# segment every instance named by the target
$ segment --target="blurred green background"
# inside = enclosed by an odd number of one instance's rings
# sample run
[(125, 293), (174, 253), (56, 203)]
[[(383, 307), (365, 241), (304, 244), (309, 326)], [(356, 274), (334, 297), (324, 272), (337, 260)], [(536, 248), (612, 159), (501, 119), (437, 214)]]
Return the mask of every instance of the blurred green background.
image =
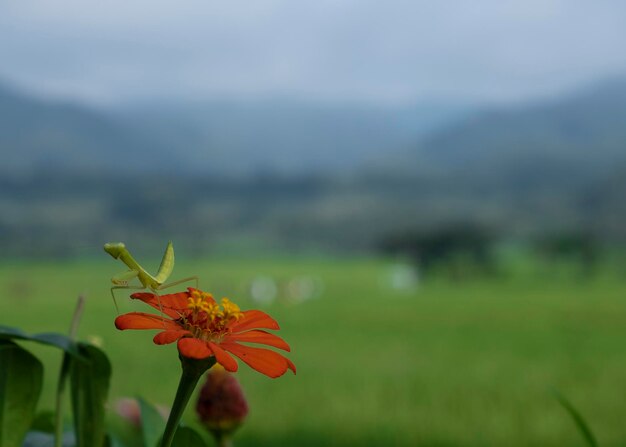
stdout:
[[(280, 334), (290, 343), (298, 372), (272, 381), (242, 364), (238, 374), (252, 411), (236, 439), (236, 445), (320, 445), (479, 446), (584, 445), (572, 422), (550, 393), (554, 386), (576, 403), (604, 446), (624, 445), (626, 430), (621, 422), (624, 409), (626, 354), (626, 311), (623, 300), (626, 284), (616, 264), (605, 263), (596, 277), (582, 280), (567, 264), (551, 274), (518, 261), (495, 279), (474, 278), (451, 282), (445, 275), (398, 286), (397, 275), (407, 267), (390, 260), (319, 258), (223, 259), (179, 262), (176, 274), (199, 273), (202, 288), (230, 297), (244, 308), (261, 308), (281, 322)], [(116, 312), (108, 291), (107, 278), (120, 268), (112, 261), (4, 264), (0, 269), (3, 322), (35, 332), (66, 330), (79, 291), (88, 298), (79, 336), (100, 342), (114, 364), (111, 405), (120, 397), (142, 395), (154, 403), (170, 405), (178, 381), (179, 367), (175, 346), (155, 346), (151, 340), (154, 331), (117, 331), (113, 325)], [(49, 366), (42, 405), (51, 408), (59, 352), (50, 348), (32, 347)], [(312, 295), (292, 285), (312, 277), (320, 288)], [(123, 298), (119, 300), (121, 312), (146, 309)], [(188, 409), (185, 420), (195, 423), (194, 409)]]

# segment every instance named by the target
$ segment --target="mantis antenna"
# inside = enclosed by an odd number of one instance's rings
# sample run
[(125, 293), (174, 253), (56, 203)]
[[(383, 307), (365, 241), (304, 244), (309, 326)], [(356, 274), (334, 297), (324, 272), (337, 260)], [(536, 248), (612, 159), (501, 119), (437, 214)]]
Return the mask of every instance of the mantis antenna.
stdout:
[[(104, 250), (114, 258), (123, 262), (130, 269), (112, 277), (111, 280), (114, 285), (110, 290), (117, 311), (119, 312), (114, 290), (125, 289), (139, 290), (148, 289), (156, 295), (162, 312), (162, 308), (159, 297), (159, 291), (189, 281), (195, 281), (197, 289), (198, 285), (198, 280), (197, 276), (193, 276), (165, 284), (173, 270), (175, 261), (173, 245), (170, 240), (167, 245), (157, 273), (153, 276), (144, 269), (131, 255), (124, 243), (119, 242), (115, 243), (108, 243), (104, 244)], [(129, 282), (136, 278), (141, 285), (129, 285)]]

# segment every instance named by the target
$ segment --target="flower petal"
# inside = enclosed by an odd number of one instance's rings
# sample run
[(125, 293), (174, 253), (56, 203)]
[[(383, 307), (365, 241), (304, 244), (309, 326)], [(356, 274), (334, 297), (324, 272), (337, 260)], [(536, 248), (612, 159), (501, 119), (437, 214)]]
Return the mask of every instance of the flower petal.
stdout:
[(230, 334), (224, 338), (224, 341), (258, 343), (282, 349), (289, 352), (291, 347), (281, 338), (273, 334), (260, 330), (250, 330), (250, 331), (234, 334)]
[(278, 323), (272, 318), (264, 312), (257, 310), (249, 310), (243, 312), (244, 316), (240, 320), (233, 323), (229, 326), (232, 333), (242, 332), (250, 329), (263, 328), (276, 330), (280, 329)]
[(238, 365), (236, 361), (229, 353), (225, 351), (218, 345), (212, 342), (208, 342), (210, 348), (213, 352), (218, 363), (224, 367), (227, 371), (234, 372), (238, 370)]
[(199, 359), (203, 359), (211, 356), (213, 353), (205, 341), (190, 337), (185, 337), (178, 340), (178, 349), (181, 355), (190, 358)]
[(132, 299), (138, 299), (158, 310), (175, 319), (179, 317), (181, 313), (187, 310), (189, 294), (188, 292), (181, 292), (172, 294), (158, 295), (154, 293), (141, 292), (130, 295)]
[(233, 342), (220, 344), (223, 349), (230, 352), (235, 355), (251, 367), (256, 370), (272, 378), (278, 377), (282, 375), (289, 369), (295, 372), (295, 366), (283, 356), (271, 350), (260, 348), (255, 348), (238, 344)]
[(190, 335), (190, 332), (186, 330), (166, 330), (155, 335), (153, 339), (154, 343), (158, 345), (170, 344), (176, 341), (180, 338), (185, 335)]
[(139, 312), (131, 312), (117, 317), (115, 321), (115, 325), (119, 330), (134, 329), (163, 329), (167, 330), (171, 329), (179, 331), (180, 327), (176, 322), (158, 315)]

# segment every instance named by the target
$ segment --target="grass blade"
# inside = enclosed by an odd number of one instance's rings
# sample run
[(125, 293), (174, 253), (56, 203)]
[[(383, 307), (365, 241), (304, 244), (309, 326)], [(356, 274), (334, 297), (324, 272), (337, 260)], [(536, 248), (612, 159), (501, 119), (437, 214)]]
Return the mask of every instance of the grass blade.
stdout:
[(557, 390), (553, 388), (552, 392), (558, 403), (565, 409), (572, 419), (582, 435), (590, 447), (599, 447), (596, 439), (588, 425), (582, 416), (568, 399)]

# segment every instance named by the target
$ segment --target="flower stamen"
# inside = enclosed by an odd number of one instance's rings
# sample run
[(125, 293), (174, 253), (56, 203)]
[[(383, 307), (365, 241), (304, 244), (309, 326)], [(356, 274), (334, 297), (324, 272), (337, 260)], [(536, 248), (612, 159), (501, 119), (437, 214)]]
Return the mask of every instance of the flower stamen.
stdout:
[(228, 298), (224, 297), (221, 301), (221, 304), (224, 310), (224, 319), (229, 320), (233, 319), (237, 321), (243, 317), (243, 313), (241, 312), (240, 307), (236, 304), (230, 301)]
[(222, 298), (221, 305), (217, 303), (211, 294), (196, 290), (192, 290), (188, 299), (187, 309), (192, 312), (185, 315), (181, 316), (181, 321), (186, 328), (191, 331), (194, 337), (207, 341), (221, 340), (224, 335), (228, 332), (227, 326), (232, 322), (240, 320), (244, 315), (239, 306), (231, 301), (227, 298)]

